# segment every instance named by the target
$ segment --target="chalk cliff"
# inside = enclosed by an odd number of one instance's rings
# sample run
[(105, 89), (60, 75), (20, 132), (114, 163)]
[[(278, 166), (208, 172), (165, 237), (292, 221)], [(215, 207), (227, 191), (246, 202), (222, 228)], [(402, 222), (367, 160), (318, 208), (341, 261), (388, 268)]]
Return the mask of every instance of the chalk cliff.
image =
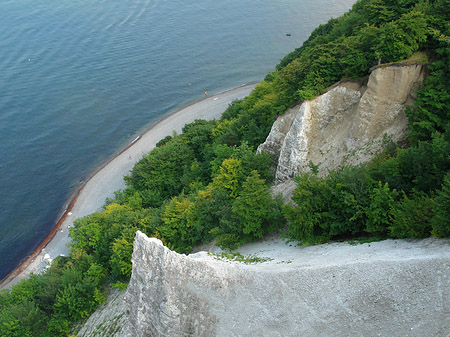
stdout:
[(204, 252), (188, 256), (178, 254), (164, 247), (160, 241), (137, 232), (134, 245), (132, 278), (125, 294), (115, 295), (103, 317), (117, 316), (117, 321), (104, 322), (92, 316), (86, 325), (91, 328), (82, 330), (80, 336), (139, 336), (168, 337), (203, 336), (207, 337), (310, 336), (445, 336), (450, 329), (450, 248), (449, 241), (430, 239), (419, 241), (392, 240), (355, 246), (343, 243), (306, 247), (291, 247), (276, 239), (242, 247), (242, 254), (252, 253), (269, 258), (268, 262), (247, 265), (239, 262), (220, 261)]
[(412, 104), (415, 93), (424, 81), (424, 67), (420, 65), (400, 64), (376, 67), (371, 73), (367, 85), (354, 82), (345, 82), (337, 84), (321, 96), (294, 107), (278, 118), (265, 142), (257, 150), (269, 152), (277, 162), (276, 175), (276, 184), (286, 182), (300, 172), (309, 170), (309, 162), (319, 166), (319, 173), (322, 174), (345, 163), (354, 164), (368, 160), (385, 145), (386, 138), (398, 143), (404, 139), (407, 123), (405, 108)]

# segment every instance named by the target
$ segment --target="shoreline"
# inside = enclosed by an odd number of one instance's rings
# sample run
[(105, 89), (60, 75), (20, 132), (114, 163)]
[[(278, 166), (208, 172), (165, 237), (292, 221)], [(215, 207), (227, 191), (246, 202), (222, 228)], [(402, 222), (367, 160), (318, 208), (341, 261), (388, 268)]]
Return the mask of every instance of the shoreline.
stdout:
[(38, 273), (45, 269), (46, 265), (59, 255), (67, 255), (69, 251), (67, 245), (70, 241), (67, 230), (76, 219), (101, 210), (107, 197), (114, 197), (114, 192), (125, 187), (123, 178), (143, 156), (154, 148), (157, 142), (168, 135), (172, 135), (174, 131), (180, 133), (185, 124), (190, 123), (197, 119), (213, 120), (219, 118), (232, 101), (248, 96), (258, 82), (252, 82), (198, 99), (186, 104), (163, 116), (151, 124), (131, 142), (91, 172), (85, 181), (68, 199), (64, 204), (62, 214), (53, 228), (32, 253), (27, 257), (4, 278), (0, 282), (0, 289), (6, 289), (33, 273)]

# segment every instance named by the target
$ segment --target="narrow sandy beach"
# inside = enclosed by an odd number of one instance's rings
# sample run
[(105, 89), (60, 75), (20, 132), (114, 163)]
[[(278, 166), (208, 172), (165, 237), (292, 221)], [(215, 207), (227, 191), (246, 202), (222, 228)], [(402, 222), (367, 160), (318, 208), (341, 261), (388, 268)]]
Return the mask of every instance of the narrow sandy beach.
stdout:
[(123, 176), (127, 174), (139, 160), (155, 146), (158, 141), (174, 132), (181, 132), (183, 126), (197, 119), (203, 119), (207, 120), (218, 119), (230, 103), (237, 99), (241, 99), (249, 94), (257, 84), (249, 84), (214, 95), (212, 94), (206, 98), (186, 106), (172, 113), (158, 121), (129, 146), (106, 163), (90, 178), (74, 197), (55, 228), (33, 254), (24, 261), (0, 283), (0, 289), (6, 288), (15, 284), (32, 273), (41, 272), (49, 262), (59, 255), (67, 255), (69, 250), (67, 245), (70, 241), (68, 234), (68, 228), (76, 219), (100, 210), (106, 199), (114, 196), (114, 191), (125, 188)]

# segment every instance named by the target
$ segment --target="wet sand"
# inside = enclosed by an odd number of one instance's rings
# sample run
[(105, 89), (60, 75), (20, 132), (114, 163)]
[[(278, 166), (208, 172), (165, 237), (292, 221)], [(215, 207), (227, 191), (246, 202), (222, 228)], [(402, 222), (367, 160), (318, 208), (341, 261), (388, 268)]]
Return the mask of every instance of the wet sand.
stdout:
[(211, 94), (203, 99), (188, 105), (164, 117), (155, 123), (145, 132), (98, 169), (70, 200), (66, 209), (55, 227), (34, 252), (6, 277), (0, 283), (0, 289), (7, 288), (27, 277), (32, 273), (37, 273), (41, 271), (55, 258), (60, 255), (68, 255), (69, 249), (67, 245), (70, 241), (68, 234), (68, 229), (76, 219), (100, 210), (106, 199), (114, 197), (114, 191), (125, 188), (125, 184), (123, 178), (144, 155), (154, 148), (158, 141), (174, 132), (180, 133), (184, 125), (198, 119), (203, 119), (207, 120), (218, 119), (230, 103), (237, 99), (243, 98), (249, 94), (256, 84), (247, 84), (215, 95)]

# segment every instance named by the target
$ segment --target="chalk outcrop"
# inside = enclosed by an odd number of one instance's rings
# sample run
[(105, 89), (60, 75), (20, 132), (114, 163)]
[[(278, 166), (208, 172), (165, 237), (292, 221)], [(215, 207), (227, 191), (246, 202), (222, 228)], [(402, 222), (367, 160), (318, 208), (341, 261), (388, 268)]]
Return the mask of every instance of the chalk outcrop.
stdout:
[(343, 243), (306, 247), (292, 247), (275, 238), (265, 242), (246, 245), (240, 249), (243, 255), (253, 254), (267, 258), (268, 262), (248, 265), (236, 262), (220, 261), (204, 252), (188, 256), (178, 254), (164, 247), (160, 241), (138, 232), (134, 244), (132, 277), (126, 293), (118, 297), (123, 303), (119, 307), (114, 299), (111, 304), (122, 325), (112, 322), (113, 328), (96, 321), (87, 325), (103, 329), (91, 330), (86, 336), (180, 337), (191, 336), (223, 337), (300, 336), (446, 336), (450, 328), (450, 241), (431, 239), (418, 241), (392, 240), (355, 246)]
[(396, 65), (376, 67), (371, 73), (367, 85), (350, 82), (341, 83), (333, 87), (324, 94), (310, 101), (305, 101), (278, 118), (265, 142), (257, 149), (267, 151), (277, 161), (276, 176), (276, 184), (286, 182), (300, 172), (308, 171), (310, 162), (319, 166), (319, 173), (323, 174), (345, 163), (354, 164), (367, 161), (385, 145), (386, 139), (398, 143), (405, 139), (405, 132), (407, 128), (407, 119), (404, 108), (412, 104), (415, 93), (424, 81), (424, 67), (420, 65)]

